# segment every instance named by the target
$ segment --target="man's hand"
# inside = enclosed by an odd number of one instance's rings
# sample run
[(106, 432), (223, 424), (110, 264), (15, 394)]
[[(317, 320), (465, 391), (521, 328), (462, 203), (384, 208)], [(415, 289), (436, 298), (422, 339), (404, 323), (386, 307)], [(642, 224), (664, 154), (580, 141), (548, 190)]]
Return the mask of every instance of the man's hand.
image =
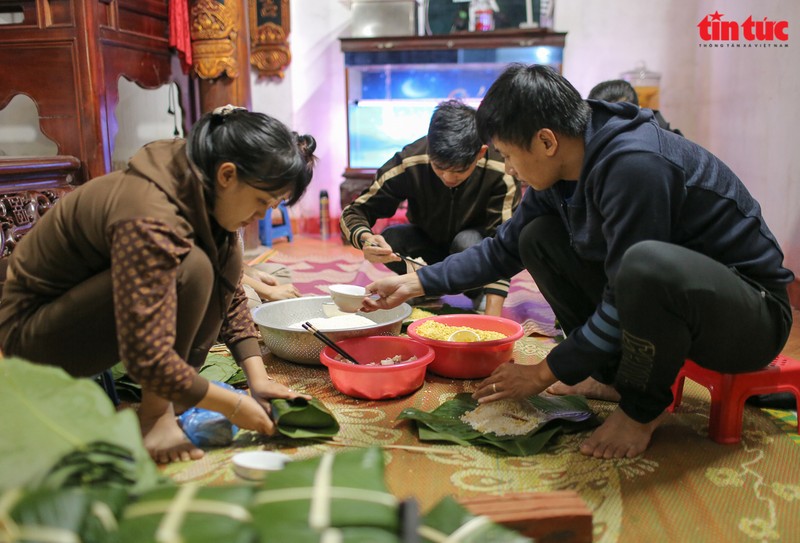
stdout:
[(471, 396), (481, 403), (505, 399), (522, 399), (539, 394), (558, 380), (550, 369), (546, 360), (534, 365), (521, 365), (511, 362), (505, 363), (496, 368), (491, 375), (479, 383), (476, 392)]
[(413, 297), (425, 295), (425, 293), (416, 273), (411, 273), (382, 279), (367, 285), (366, 290), (368, 295), (378, 294), (378, 299), (366, 298), (363, 306), (363, 310), (368, 312), (380, 309), (388, 309), (396, 307), (405, 301)]
[(382, 236), (373, 234), (366, 234), (361, 237), (362, 245), (362, 251), (366, 260), (375, 263), (382, 263), (398, 261), (401, 259), (394, 254), (393, 249), (385, 240)]

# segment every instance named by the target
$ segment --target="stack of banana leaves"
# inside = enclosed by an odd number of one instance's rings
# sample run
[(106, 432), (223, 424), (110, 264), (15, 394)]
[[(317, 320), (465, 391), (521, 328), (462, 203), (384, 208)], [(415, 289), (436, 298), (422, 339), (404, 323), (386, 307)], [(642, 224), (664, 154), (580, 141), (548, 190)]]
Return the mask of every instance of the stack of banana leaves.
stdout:
[(368, 448), (324, 454), (320, 457), (287, 464), (283, 470), (271, 473), (264, 482), (256, 486), (201, 487), (193, 484), (157, 489), (143, 495), (127, 506), (122, 516), (119, 533), (121, 543), (152, 541), (211, 543), (222, 541), (229, 543), (285, 542), (300, 543), (338, 542), (345, 543), (400, 543), (413, 542), (440, 543), (485, 543), (490, 542), (525, 543), (531, 540), (493, 522), (486, 517), (472, 515), (451, 498), (444, 499), (424, 518), (420, 518), (413, 499), (401, 502), (388, 492), (384, 483), (384, 458), (381, 449)]
[(169, 482), (162, 477), (143, 446), (137, 416), (132, 410), (117, 411), (102, 389), (88, 379), (74, 379), (59, 369), (33, 364), (11, 357), (0, 362), (0, 431), (0, 541), (61, 542), (103, 542), (116, 540), (119, 516), (132, 495)]
[[(413, 500), (400, 501), (385, 489), (383, 452), (377, 448), (355, 449), (290, 463), (283, 470), (271, 473), (262, 483), (207, 487), (191, 484), (177, 485), (162, 476), (144, 448), (133, 410), (116, 411), (104, 391), (90, 380), (72, 378), (59, 369), (31, 364), (17, 358), (0, 360), (0, 410), (7, 415), (0, 419), (0, 541), (59, 543), (121, 543), (134, 542), (233, 543), (337, 541), (343, 543), (421, 542), (428, 543), (452, 542), (473, 543), (499, 542), (522, 543), (530, 540), (485, 518), (472, 515), (450, 498), (442, 501), (423, 519)], [(300, 427), (315, 422), (296, 418), (300, 406), (278, 406), (282, 418)]]

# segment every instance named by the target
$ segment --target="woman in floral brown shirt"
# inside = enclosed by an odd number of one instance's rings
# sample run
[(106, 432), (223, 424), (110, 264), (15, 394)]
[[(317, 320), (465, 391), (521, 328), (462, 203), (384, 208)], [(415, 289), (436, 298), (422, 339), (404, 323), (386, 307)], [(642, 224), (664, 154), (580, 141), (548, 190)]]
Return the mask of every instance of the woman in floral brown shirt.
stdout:
[[(236, 230), (263, 217), (267, 209), (285, 200), (292, 205), (302, 196), (312, 177), (314, 138), (296, 135), (273, 117), (228, 106), (201, 117), (188, 138), (150, 143), (137, 153), (124, 169), (92, 180), (65, 196), (22, 240), (11, 257), (0, 307), (0, 343), (3, 352), (39, 363), (60, 366), (74, 376), (92, 376), (122, 360), (132, 378), (141, 383), (143, 394), (139, 416), (146, 447), (158, 463), (200, 458), (204, 453), (189, 442), (176, 422), (173, 404), (206, 408), (223, 414), (240, 427), (271, 435), (276, 431), (269, 415), (269, 398), (292, 398), (298, 394), (268, 378), (241, 283), (242, 260)], [(251, 396), (244, 396), (212, 385), (196, 372), (218, 336), (223, 339), (247, 375)]]

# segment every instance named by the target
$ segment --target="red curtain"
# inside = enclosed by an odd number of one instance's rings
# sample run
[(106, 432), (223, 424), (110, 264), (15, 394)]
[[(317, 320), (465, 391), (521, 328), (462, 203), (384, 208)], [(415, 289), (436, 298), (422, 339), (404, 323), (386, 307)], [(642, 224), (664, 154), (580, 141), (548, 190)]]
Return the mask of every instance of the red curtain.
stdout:
[(169, 0), (169, 42), (171, 47), (175, 48), (179, 56), (184, 73), (188, 73), (192, 63), (191, 36), (189, 22), (189, 0)]

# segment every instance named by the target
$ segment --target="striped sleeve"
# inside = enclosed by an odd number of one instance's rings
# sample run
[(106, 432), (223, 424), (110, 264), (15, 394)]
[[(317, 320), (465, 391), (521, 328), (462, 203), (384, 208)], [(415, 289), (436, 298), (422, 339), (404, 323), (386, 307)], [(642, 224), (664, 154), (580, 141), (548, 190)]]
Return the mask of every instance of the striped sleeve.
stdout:
[(570, 334), (565, 340), (554, 348), (547, 356), (548, 365), (557, 378), (566, 384), (573, 385), (592, 375), (613, 358), (618, 358), (621, 350), (621, 332), (617, 310), (614, 306), (604, 301), (584, 325)]
[(487, 294), (493, 294), (506, 298), (508, 294), (510, 286), (510, 280), (506, 279), (500, 279), (484, 286), (485, 292)]
[(399, 153), (377, 172), (375, 180), (358, 198), (344, 209), (340, 221), (340, 225), (343, 235), (354, 247), (361, 249), (360, 237), (365, 233), (372, 233), (371, 229), (378, 219), (392, 217), (402, 202), (407, 199), (407, 189), (403, 187), (408, 184), (407, 168), (430, 162), (427, 155), (416, 155), (404, 158)]

